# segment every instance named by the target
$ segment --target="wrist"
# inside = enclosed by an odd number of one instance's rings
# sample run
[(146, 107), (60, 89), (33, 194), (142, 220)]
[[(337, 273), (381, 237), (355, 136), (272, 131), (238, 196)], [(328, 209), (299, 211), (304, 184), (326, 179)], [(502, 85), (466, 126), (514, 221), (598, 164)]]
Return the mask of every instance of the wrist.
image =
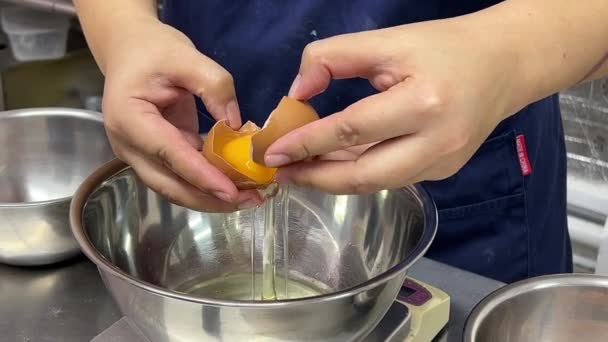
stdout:
[(503, 52), (514, 56), (516, 68), (511, 70), (511, 76), (515, 86), (511, 105), (512, 109), (518, 109), (576, 84), (608, 74), (607, 51), (605, 38), (608, 33), (608, 22), (605, 18), (608, 13), (608, 3), (604, 0), (588, 0), (583, 7), (576, 2), (565, 0), (508, 0), (475, 14), (478, 20), (490, 28), (494, 41)]
[(105, 73), (106, 65), (106, 60), (109, 55), (114, 53), (118, 42), (135, 32), (137, 25), (141, 25), (142, 22), (156, 22), (160, 23), (154, 6), (152, 6), (152, 2), (106, 0), (98, 2), (93, 2), (77, 0), (74, 1), (77, 11), (78, 17), (86, 37), (89, 46), (102, 72)]
[(516, 6), (508, 1), (473, 14), (474, 28), (479, 36), (478, 48), (486, 50), (485, 58), (489, 59), (494, 67), (490, 70), (492, 86), (497, 86), (501, 94), (497, 107), (500, 111), (501, 120), (516, 113), (529, 104), (549, 95), (552, 94), (551, 87), (548, 83), (547, 67), (545, 63), (547, 58), (547, 53), (536, 46), (535, 38), (525, 33), (533, 28), (524, 26), (528, 21), (522, 19), (526, 12), (522, 10), (521, 6)]
[(506, 29), (502, 18), (496, 17), (494, 13), (488, 13), (488, 9), (450, 20), (457, 25), (450, 28), (450, 32), (456, 32), (466, 59), (471, 78), (467, 82), (469, 87), (479, 95), (480, 105), (486, 113), (490, 122), (497, 124), (520, 110), (528, 104), (528, 91), (521, 85), (530, 83), (525, 79), (529, 75), (527, 72), (526, 57), (523, 53), (519, 41)]
[(105, 32), (103, 41), (100, 45), (99, 54), (104, 63), (99, 67), (105, 72), (111, 62), (116, 59), (120, 59), (124, 54), (133, 49), (140, 48), (153, 37), (151, 27), (165, 25), (155, 16), (150, 16), (145, 14), (139, 15), (130, 15), (127, 13), (115, 13), (111, 18)]

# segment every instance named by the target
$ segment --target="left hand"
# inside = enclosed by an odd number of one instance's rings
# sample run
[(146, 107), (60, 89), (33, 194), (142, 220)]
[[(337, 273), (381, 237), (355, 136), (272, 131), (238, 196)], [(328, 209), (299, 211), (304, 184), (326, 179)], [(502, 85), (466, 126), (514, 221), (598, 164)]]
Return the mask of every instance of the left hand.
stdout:
[[(525, 105), (518, 92), (518, 60), (516, 52), (511, 53), (490, 36), (484, 34), (484, 26), (468, 16), (453, 19), (420, 23), (334, 37), (310, 43), (304, 51), (299, 74), (290, 90), (290, 96), (300, 99), (308, 99), (324, 91), (332, 79), (359, 77), (367, 78), (380, 93), (360, 100), (341, 111), (296, 130), (278, 140), (266, 151), (265, 160), (269, 166), (283, 166), (278, 173), (279, 182), (311, 186), (331, 193), (366, 193), (395, 188), (426, 180), (440, 180), (453, 175), (467, 162), (500, 121)], [(317, 157), (312, 161), (300, 162), (310, 157)]]

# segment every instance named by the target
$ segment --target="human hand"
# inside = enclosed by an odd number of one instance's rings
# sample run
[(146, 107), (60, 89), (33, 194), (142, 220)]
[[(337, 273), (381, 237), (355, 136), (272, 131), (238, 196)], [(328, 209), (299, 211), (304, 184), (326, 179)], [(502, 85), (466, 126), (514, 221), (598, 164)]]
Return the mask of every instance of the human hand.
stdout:
[(200, 97), (215, 120), (226, 119), (233, 128), (240, 128), (241, 122), (232, 77), (224, 68), (197, 51), (191, 41), (180, 32), (162, 23), (155, 18), (141, 18), (126, 26), (121, 34), (114, 37), (111, 44), (112, 52), (105, 55), (105, 70), (106, 80), (103, 106), (104, 122), (109, 140), (117, 157), (129, 164), (143, 181), (155, 191), (167, 197), (174, 203), (201, 210), (224, 211), (256, 205), (262, 201), (256, 191), (239, 191), (231, 180), (208, 162), (199, 151), (201, 147), (201, 138), (198, 134), (198, 120), (193, 94)]
[[(332, 193), (366, 193), (399, 187), (426, 180), (440, 180), (456, 173), (470, 158), (501, 120), (526, 104), (518, 99), (515, 78), (519, 62), (515, 54), (509, 54), (484, 34), (483, 27), (470, 18), (463, 17), (447, 20), (421, 23), (373, 31), (338, 36), (310, 43), (304, 51), (299, 74), (290, 90), (290, 96), (300, 99), (308, 99), (324, 91), (332, 79), (362, 77), (369, 80), (379, 93), (361, 100), (339, 112), (295, 130), (277, 141), (266, 151), (265, 160), (268, 166), (282, 166), (277, 175), (278, 181), (316, 187)], [(316, 156), (316, 160), (309, 162), (298, 162)]]

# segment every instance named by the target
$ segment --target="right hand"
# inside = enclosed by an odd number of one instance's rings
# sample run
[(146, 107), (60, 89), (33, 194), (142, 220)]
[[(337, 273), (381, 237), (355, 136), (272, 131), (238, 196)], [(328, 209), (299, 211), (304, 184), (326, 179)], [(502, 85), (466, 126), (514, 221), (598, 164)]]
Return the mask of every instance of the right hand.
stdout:
[(201, 98), (208, 111), (217, 120), (226, 119), (235, 130), (240, 127), (241, 121), (232, 77), (225, 69), (196, 50), (191, 41), (179, 31), (152, 18), (138, 18), (113, 38), (110, 45), (112, 50), (106, 54), (104, 71), (106, 78), (103, 104), (104, 122), (109, 140), (117, 157), (130, 165), (138, 175), (149, 187), (168, 198), (171, 202), (195, 209), (213, 211), (228, 211), (255, 206), (262, 201), (255, 190), (239, 191), (231, 180), (207, 161), (200, 152), (202, 142), (198, 132), (198, 118), (193, 94)]

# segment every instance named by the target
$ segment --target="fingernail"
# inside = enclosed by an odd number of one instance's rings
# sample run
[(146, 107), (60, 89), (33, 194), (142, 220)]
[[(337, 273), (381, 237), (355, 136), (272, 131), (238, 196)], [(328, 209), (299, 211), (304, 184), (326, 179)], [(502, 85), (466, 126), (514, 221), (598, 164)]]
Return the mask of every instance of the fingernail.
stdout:
[(231, 196), (226, 193), (222, 192), (214, 192), (213, 194), (218, 198), (222, 200), (222, 201), (229, 202), (229, 203), (233, 201), (232, 200)]
[(277, 154), (275, 155), (269, 155), (265, 156), (264, 161), (267, 167), (279, 167), (290, 163), (291, 162), (291, 158), (289, 156), (281, 154)]
[(249, 199), (239, 203), (238, 208), (239, 209), (248, 209), (253, 208), (259, 205), (259, 201), (254, 199)]
[(301, 76), (299, 73), (294, 80), (289, 91), (288, 96), (290, 97), (294, 97), (294, 95), (298, 90), (299, 85), (300, 87), (301, 80)]
[(231, 100), (226, 106), (226, 114), (228, 121), (229, 125), (234, 129), (236, 129), (240, 128), (240, 124), (241, 120), (240, 116), (240, 112), (238, 104), (235, 100)]

